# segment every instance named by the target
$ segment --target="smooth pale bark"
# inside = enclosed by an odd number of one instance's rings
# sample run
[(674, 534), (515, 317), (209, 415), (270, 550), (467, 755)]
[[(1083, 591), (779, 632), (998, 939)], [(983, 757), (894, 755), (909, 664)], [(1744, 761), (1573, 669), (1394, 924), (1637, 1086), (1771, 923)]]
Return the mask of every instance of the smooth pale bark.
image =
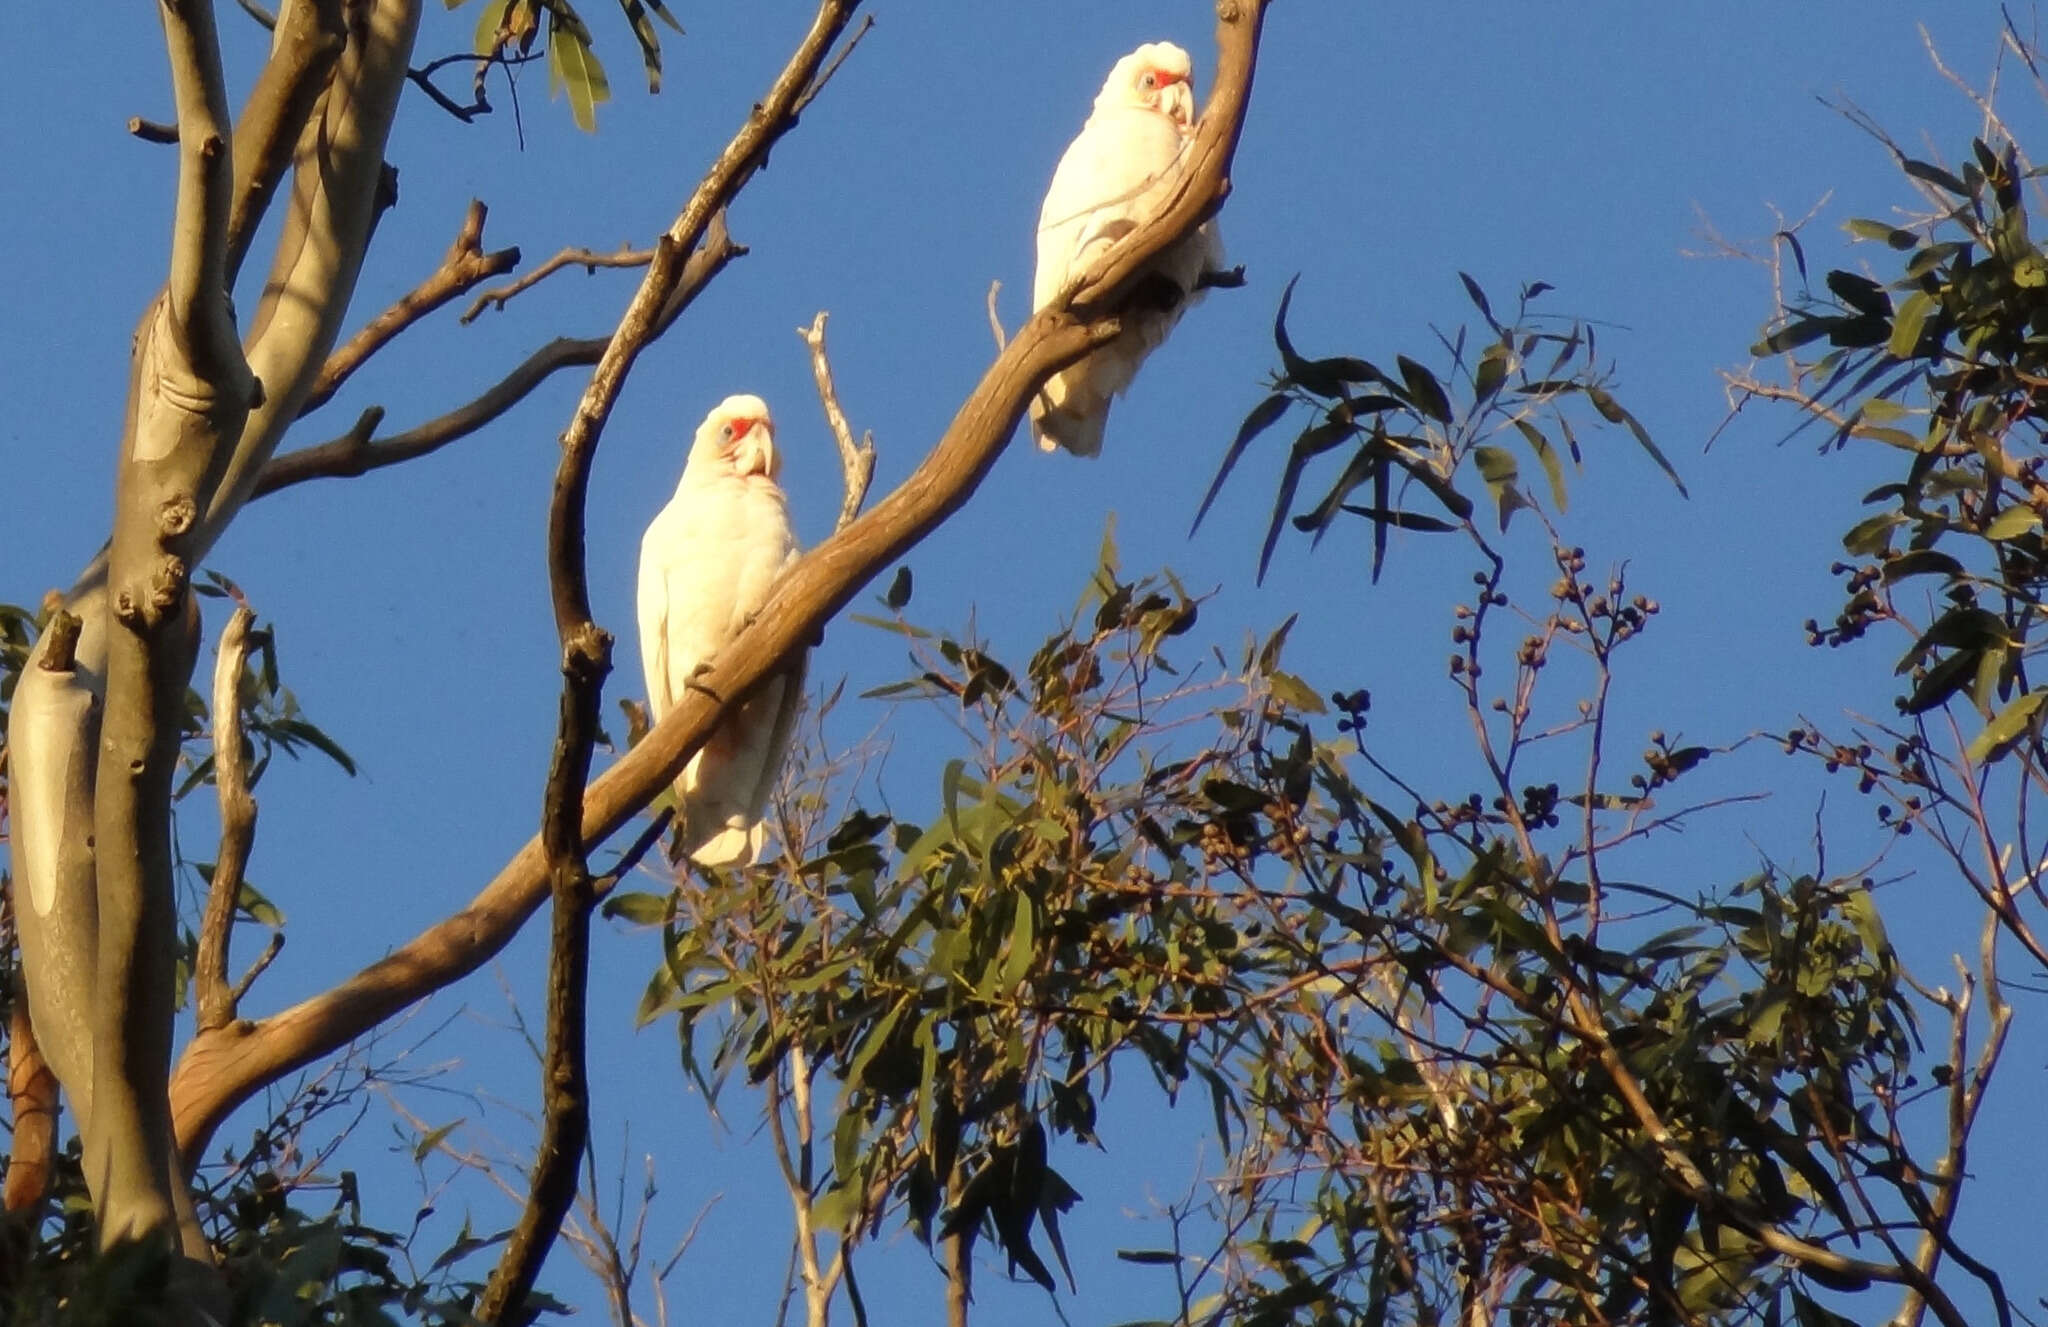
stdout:
[[(300, 409), (339, 333), (375, 220), (383, 153), (420, 14), (417, 0), (352, 4), (344, 50), (336, 0), (303, 0), (287, 6), (271, 64), (259, 79), (239, 135), (231, 135), (211, 6), (198, 0), (167, 0), (161, 7), (178, 117), (179, 178), (166, 286), (145, 314), (135, 339), (110, 542), (65, 601), (82, 625), (70, 668), (53, 668), (41, 643), (21, 679), (10, 721), (12, 799), (33, 826), (16, 854), (30, 1010), (50, 1064), (75, 1106), (103, 1242), (175, 1236), (192, 1259), (208, 1256), (171, 1139), (169, 1091), (175, 928), (168, 810), (185, 692), (196, 656), (199, 624), (188, 578), (249, 496), (255, 477)], [(289, 213), (246, 347), (237, 330), (227, 283), (283, 169), (290, 148)], [(237, 171), (235, 146), (250, 154)]]

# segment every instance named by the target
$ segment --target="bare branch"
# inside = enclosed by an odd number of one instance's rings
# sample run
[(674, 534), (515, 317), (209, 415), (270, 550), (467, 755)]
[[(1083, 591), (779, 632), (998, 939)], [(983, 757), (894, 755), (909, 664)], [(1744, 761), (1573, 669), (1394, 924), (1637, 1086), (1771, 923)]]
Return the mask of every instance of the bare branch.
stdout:
[(323, 405), (358, 368), (399, 334), (440, 307), (488, 279), (511, 270), (521, 259), (517, 246), (486, 253), (481, 249), (487, 208), (481, 201), (472, 199), (460, 231), (438, 268), (390, 307), (376, 317), (327, 358), (300, 414), (309, 413)]
[(139, 116), (131, 116), (127, 123), (128, 133), (144, 141), (164, 145), (176, 144), (180, 139), (177, 124), (152, 121)]
[(812, 27), (768, 95), (700, 184), (670, 230), (660, 238), (645, 275), (593, 372), (563, 437), (548, 523), (550, 584), (564, 677), (558, 732), (544, 798), (541, 840), (553, 911), (542, 1139), (522, 1215), (479, 1303), (479, 1316), (494, 1323), (518, 1316), (575, 1195), (578, 1168), (588, 1136), (589, 1106), (585, 1038), (590, 913), (595, 901), (587, 866), (582, 814), (599, 717), (602, 684), (610, 669), (612, 637), (595, 625), (589, 600), (585, 548), (586, 498), (590, 467), (606, 423), (638, 354), (661, 332), (663, 312), (681, 286), (687, 259), (713, 218), (752, 174), (771, 145), (796, 122), (795, 104), (859, 0), (823, 0)]
[(170, 312), (184, 351), (202, 377), (213, 379), (224, 367), (242, 362), (228, 299), (227, 244), (233, 182), (225, 85), (211, 6), (198, 0), (159, 0), (171, 70), (180, 153), (168, 287)]
[[(408, 431), (372, 443), (361, 423), (336, 439), (273, 458), (260, 474), (252, 495), (256, 498), (311, 479), (354, 476), (429, 454), (480, 429), (517, 404), (554, 373), (562, 369), (596, 364), (603, 354), (608, 338), (559, 338), (536, 350), (502, 379), (473, 400)], [(745, 248), (732, 242), (721, 214), (715, 218), (703, 244), (685, 267), (683, 280), (660, 318), (662, 331), (731, 260), (747, 253)]]
[[(552, 916), (541, 1138), (521, 1216), (479, 1302), (479, 1317), (490, 1322), (517, 1320), (576, 1195), (579, 1168), (588, 1144), (590, 1103), (586, 1056), (586, 1022), (590, 915), (596, 900), (581, 829), (581, 811), (598, 730), (603, 683), (611, 668), (612, 636), (595, 625), (589, 603), (585, 550), (586, 501), (589, 473), (601, 435), (602, 419), (581, 406), (565, 437), (550, 504), (547, 541), (550, 584), (562, 657), (563, 684), (558, 731), (544, 792), (541, 834), (552, 901)], [(595, 375), (601, 379), (605, 366), (652, 337), (658, 301), (635, 300)], [(679, 281), (684, 263), (676, 246), (665, 237), (658, 245), (642, 289)]]
[(828, 315), (820, 310), (809, 327), (796, 329), (809, 349), (814, 377), (826, 419), (838, 449), (845, 480), (845, 494), (835, 529), (844, 529), (857, 515), (871, 485), (876, 460), (871, 435), (864, 435), (859, 445), (854, 442), (849, 424), (838, 400), (825, 344), (824, 333)]
[(249, 651), (249, 632), (255, 618), (246, 604), (238, 604), (220, 636), (213, 685), (212, 741), (221, 826), (219, 846), (198, 935), (194, 976), (200, 1030), (222, 1027), (235, 1017), (234, 994), (227, 983), (227, 965), (231, 933), (255, 831), (257, 805), (250, 793), (239, 690)]
[[(1011, 438), (1031, 396), (1049, 376), (1116, 338), (1121, 329), (1113, 312), (1099, 311), (1086, 322), (1057, 304), (1034, 315), (982, 377), (930, 454), (896, 492), (790, 567), (758, 616), (713, 662), (702, 682), (638, 745), (590, 784), (582, 810), (585, 847), (604, 842), (667, 786), (727, 710), (740, 703), (879, 573), (966, 503)], [(270, 1018), (194, 1039), (171, 1085), (181, 1153), (190, 1163), (227, 1112), (264, 1084), (345, 1044), (399, 1009), (473, 971), (508, 942), (549, 891), (544, 851), (538, 837), (521, 848), (470, 903), (343, 983)], [(1218, 22), (1218, 79), (1190, 152), (1191, 169), (1171, 208), (1143, 223), (1109, 252), (1081, 286), (1102, 306), (1118, 280), (1128, 281), (1146, 260), (1185, 237), (1220, 204), (1252, 83), (1259, 33), (1270, 0), (1238, 0)]]
[(598, 268), (628, 268), (645, 266), (653, 257), (653, 249), (636, 249), (623, 245), (616, 251), (607, 255), (582, 247), (566, 248), (533, 270), (504, 285), (480, 292), (458, 321), (465, 325), (471, 323), (489, 306), (502, 311), (511, 298), (567, 267), (582, 266), (588, 274), (594, 274)]
[(275, 32), (272, 52), (249, 95), (234, 136), (234, 198), (226, 249), (226, 277), (231, 284), (239, 273), (254, 236), (299, 145), (306, 124), (316, 113), (346, 44), (346, 27), (341, 0), (286, 0), (279, 19), (264, 24)]

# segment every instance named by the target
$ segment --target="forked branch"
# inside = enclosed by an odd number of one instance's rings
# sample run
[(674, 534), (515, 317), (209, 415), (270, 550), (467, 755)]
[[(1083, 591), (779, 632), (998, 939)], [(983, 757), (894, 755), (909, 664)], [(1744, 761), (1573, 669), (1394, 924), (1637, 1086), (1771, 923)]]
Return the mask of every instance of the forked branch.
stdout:
[[(596, 365), (610, 339), (601, 337), (557, 338), (532, 353), (503, 378), (469, 402), (402, 433), (373, 441), (370, 435), (382, 420), (382, 408), (366, 429), (361, 423), (335, 439), (272, 458), (258, 478), (253, 496), (259, 497), (312, 479), (356, 476), (432, 453), (483, 428), (522, 400), (560, 369)], [(702, 244), (684, 267), (683, 276), (657, 321), (662, 332), (732, 260), (745, 254), (746, 248), (732, 241), (722, 213), (716, 214)]]

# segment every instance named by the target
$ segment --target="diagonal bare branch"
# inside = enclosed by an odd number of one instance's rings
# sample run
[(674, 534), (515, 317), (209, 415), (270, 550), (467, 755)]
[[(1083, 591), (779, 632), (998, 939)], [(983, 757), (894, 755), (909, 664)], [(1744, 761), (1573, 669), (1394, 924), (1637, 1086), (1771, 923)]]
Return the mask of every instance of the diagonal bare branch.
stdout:
[[(1079, 286), (1097, 311), (1084, 318), (1056, 304), (1034, 314), (985, 373), (932, 451), (905, 482), (872, 510), (813, 550), (785, 573), (763, 611), (713, 662), (697, 687), (637, 746), (590, 783), (583, 805), (582, 832), (586, 848), (601, 843), (643, 809), (673, 778), (727, 710), (739, 704), (879, 573), (967, 502), (1007, 444), (1030, 398), (1048, 377), (1119, 335), (1112, 296), (1138, 272), (1143, 261), (1184, 238), (1221, 203), (1252, 84), (1259, 35), (1270, 0), (1230, 0), (1219, 19), (1217, 82), (1192, 146), (1186, 183), (1170, 206), (1111, 249)], [(345, 982), (274, 1016), (193, 1041), (171, 1085), (181, 1153), (190, 1164), (228, 1111), (267, 1082), (336, 1049), (406, 1005), (477, 969), (509, 940), (548, 893), (545, 851), (537, 837), (525, 844), (469, 904)]]
[(301, 411), (301, 416), (323, 406), (348, 378), (395, 337), (439, 308), (488, 279), (513, 269), (522, 255), (516, 246), (485, 253), (482, 244), (487, 208), (481, 201), (472, 199), (457, 236), (438, 267), (390, 307), (379, 314), (327, 358)]

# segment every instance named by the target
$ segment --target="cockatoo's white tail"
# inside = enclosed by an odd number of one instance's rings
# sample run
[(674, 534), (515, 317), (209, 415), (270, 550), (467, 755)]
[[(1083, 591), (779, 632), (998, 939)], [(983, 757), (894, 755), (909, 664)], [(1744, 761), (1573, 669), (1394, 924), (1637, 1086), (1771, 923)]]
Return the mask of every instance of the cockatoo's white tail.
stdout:
[[(732, 640), (761, 607), (780, 571), (798, 555), (783, 493), (776, 481), (780, 463), (769, 412), (757, 396), (733, 396), (718, 405), (699, 428), (675, 495), (649, 527), (642, 541), (638, 591), (638, 616), (651, 715), (657, 722), (686, 695), (693, 676)], [(766, 843), (763, 818), (802, 703), (804, 662), (801, 655), (783, 674), (765, 682), (747, 702), (725, 718), (677, 779), (677, 843), (680, 851), (708, 867), (753, 863)]]
[[(1112, 245), (1158, 213), (1170, 196), (1194, 128), (1191, 63), (1186, 52), (1172, 43), (1148, 43), (1117, 62), (1095, 103), (1093, 113), (1060, 160), (1042, 208), (1038, 231), (1034, 311), (1054, 301)], [(1147, 355), (1164, 341), (1188, 304), (1200, 297), (1200, 277), (1222, 263), (1220, 241), (1213, 220), (1154, 260), (1147, 273), (1173, 285), (1179, 296), (1148, 309), (1143, 291), (1125, 315), (1125, 329), (1118, 339), (1050, 379), (1029, 407), (1035, 436), (1044, 450), (1062, 447), (1084, 457), (1099, 454), (1111, 401), (1130, 384)]]

